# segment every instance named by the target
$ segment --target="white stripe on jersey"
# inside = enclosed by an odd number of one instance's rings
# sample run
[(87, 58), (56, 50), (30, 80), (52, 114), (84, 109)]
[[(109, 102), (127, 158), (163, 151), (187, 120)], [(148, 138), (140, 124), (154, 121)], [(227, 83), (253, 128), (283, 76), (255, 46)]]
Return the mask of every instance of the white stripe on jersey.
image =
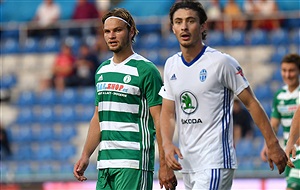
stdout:
[(104, 102), (99, 102), (98, 107), (98, 111), (109, 111), (124, 112), (136, 114), (139, 112), (139, 105), (135, 104), (131, 104), (115, 102), (111, 102), (103, 101)]
[(120, 159), (115, 159), (113, 160), (103, 160), (97, 161), (97, 167), (98, 169), (109, 168), (128, 168), (139, 169), (139, 161), (137, 160)]
[(101, 143), (99, 145), (99, 150), (102, 151), (100, 150), (115, 149), (125, 149), (123, 148), (127, 149), (136, 150), (140, 150), (140, 143), (138, 142), (121, 141), (120, 141), (101, 141)]
[(286, 127), (286, 126), (290, 126), (292, 122), (292, 118), (281, 118), (281, 124)]
[(138, 124), (134, 123), (117, 122), (107, 121), (102, 121), (104, 122), (100, 122), (100, 127), (102, 132), (102, 130), (121, 131), (138, 132), (139, 132), (139, 129)]
[(138, 72), (136, 67), (134, 67), (126, 65), (122, 65), (122, 69), (118, 70), (119, 69), (114, 68), (114, 66), (110, 65), (106, 65), (102, 67), (97, 73), (97, 74), (101, 74), (110, 72), (117, 73), (126, 74), (136, 76), (138, 76)]

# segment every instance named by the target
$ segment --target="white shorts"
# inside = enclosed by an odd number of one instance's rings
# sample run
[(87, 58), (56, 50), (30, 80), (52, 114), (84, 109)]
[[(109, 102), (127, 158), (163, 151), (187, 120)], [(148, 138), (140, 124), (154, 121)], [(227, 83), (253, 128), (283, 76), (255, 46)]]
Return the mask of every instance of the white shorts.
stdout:
[(184, 173), (182, 174), (185, 187), (186, 190), (230, 190), (232, 186), (232, 183), (234, 175), (234, 169), (206, 169), (201, 171), (193, 173)]

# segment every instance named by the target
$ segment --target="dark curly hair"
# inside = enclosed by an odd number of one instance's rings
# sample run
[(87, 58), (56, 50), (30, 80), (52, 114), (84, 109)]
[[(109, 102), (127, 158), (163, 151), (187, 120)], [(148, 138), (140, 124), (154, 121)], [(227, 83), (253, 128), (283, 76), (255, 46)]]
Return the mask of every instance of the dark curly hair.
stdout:
[[(207, 15), (201, 3), (197, 1), (191, 0), (182, 0), (184, 1), (179, 1), (174, 4), (173, 5), (170, 9), (169, 15), (170, 21), (170, 22), (173, 26), (173, 17), (175, 12), (179, 9), (190, 9), (196, 11), (198, 15), (200, 21), (200, 25), (204, 24), (207, 20)], [(205, 29), (202, 34), (202, 39), (205, 40), (207, 35), (207, 31)]]

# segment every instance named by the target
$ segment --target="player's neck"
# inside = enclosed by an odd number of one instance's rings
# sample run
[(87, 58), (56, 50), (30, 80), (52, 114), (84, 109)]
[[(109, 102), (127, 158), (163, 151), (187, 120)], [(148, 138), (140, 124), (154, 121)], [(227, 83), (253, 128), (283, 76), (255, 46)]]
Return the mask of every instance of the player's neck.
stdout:
[(132, 55), (133, 53), (134, 55), (134, 52), (132, 48), (132, 47), (128, 48), (127, 48), (119, 52), (113, 54), (113, 62), (117, 64), (122, 62)]
[(202, 50), (204, 48), (204, 44), (201, 43), (199, 46), (198, 44), (195, 46), (186, 48), (184, 47), (181, 48), (182, 54), (185, 60), (185, 61), (190, 62), (193, 60), (194, 60), (195, 57), (199, 55), (199, 54)]
[(288, 88), (289, 92), (293, 92), (297, 87), (298, 89), (299, 83), (300, 82), (296, 83), (295, 85), (289, 85)]

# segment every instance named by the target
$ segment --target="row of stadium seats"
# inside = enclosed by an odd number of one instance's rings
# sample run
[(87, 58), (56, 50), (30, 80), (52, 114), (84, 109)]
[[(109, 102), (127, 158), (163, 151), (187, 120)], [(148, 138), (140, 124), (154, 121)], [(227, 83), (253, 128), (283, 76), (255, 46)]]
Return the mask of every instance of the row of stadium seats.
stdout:
[[(292, 44), (296, 45), (300, 44), (300, 28), (294, 30), (288, 31), (283, 29), (279, 29), (268, 32), (263, 30), (251, 30), (248, 32), (241, 30), (233, 30), (231, 35), (227, 35), (223, 33), (225, 32), (214, 30), (216, 31), (209, 31), (207, 38), (206, 43), (213, 47), (216, 46), (237, 46), (252, 45), (250, 46), (259, 45), (272, 45), (276, 46), (281, 45), (287, 45)], [(95, 45), (96, 37), (92, 35), (83, 37), (69, 36), (63, 38), (51, 36), (48, 36), (41, 39), (35, 38), (27, 38), (24, 44), (19, 43), (18, 39), (12, 38), (7, 38), (2, 40), (0, 45), (2, 54), (29, 53), (40, 53), (59, 52), (60, 46), (63, 43), (69, 44), (75, 52), (83, 42), (91, 46)], [(139, 49), (154, 50), (161, 48), (170, 48), (179, 47), (175, 36), (171, 33), (166, 37), (162, 37), (160, 33), (156, 32), (153, 32), (138, 36), (137, 37), (135, 47)]]
[(95, 95), (95, 89), (92, 87), (87, 87), (83, 88), (68, 88), (66, 89), (62, 92), (58, 92), (53, 89), (46, 90), (41, 92), (37, 92), (33, 90), (31, 90), (21, 91), (17, 99), (16, 104), (19, 106), (28, 106), (41, 105), (45, 106), (62, 105), (86, 104), (93, 104)]
[(14, 153), (12, 157), (10, 157), (10, 160), (21, 161), (66, 161), (72, 158), (75, 154), (77, 150), (75, 146), (73, 144), (65, 142), (63, 143), (58, 143), (40, 142), (35, 144), (33, 143), (19, 144), (15, 146), (13, 146), (13, 153)]
[(68, 123), (83, 122), (88, 122), (92, 116), (94, 112), (94, 107), (90, 105), (85, 107), (79, 106), (47, 106), (45, 107), (41, 106), (37, 106), (29, 108), (28, 107), (22, 108), (18, 111), (18, 113), (17, 117), (15, 121), (16, 124), (35, 124), (33, 123), (42, 124)]
[(21, 125), (16, 124), (10, 125), (7, 129), (8, 136), (11, 141), (15, 143), (19, 143), (21, 144), (28, 143), (53, 142), (68, 142), (77, 135), (78, 135), (77, 128), (76, 124), (69, 123), (69, 124), (58, 125), (52, 124), (43, 123), (41, 124), (19, 124)]

